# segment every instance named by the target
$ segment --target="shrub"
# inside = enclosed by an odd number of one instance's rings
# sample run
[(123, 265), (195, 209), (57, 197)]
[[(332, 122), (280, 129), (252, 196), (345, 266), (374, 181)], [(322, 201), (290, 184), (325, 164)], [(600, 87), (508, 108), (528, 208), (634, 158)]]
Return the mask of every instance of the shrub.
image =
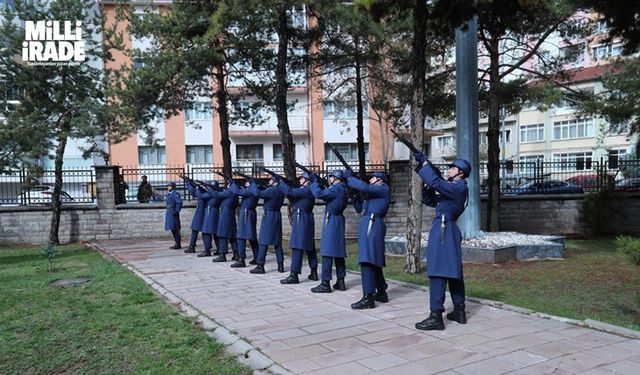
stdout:
[(48, 263), (48, 272), (53, 272), (52, 266), (54, 258), (58, 255), (57, 245), (50, 243), (45, 246), (41, 248), (39, 254), (47, 259)]
[(640, 238), (637, 238), (629, 236), (618, 236), (615, 241), (617, 249), (627, 255), (627, 256), (632, 263), (637, 266), (640, 266)]

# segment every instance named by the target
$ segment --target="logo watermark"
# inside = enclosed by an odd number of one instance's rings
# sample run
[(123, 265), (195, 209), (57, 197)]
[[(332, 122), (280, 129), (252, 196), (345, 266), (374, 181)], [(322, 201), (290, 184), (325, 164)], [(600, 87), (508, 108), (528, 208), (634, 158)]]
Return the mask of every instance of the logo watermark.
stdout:
[(22, 44), (22, 60), (29, 65), (54, 65), (58, 66), (67, 65), (78, 65), (86, 60), (85, 51), (85, 43), (82, 38), (82, 21), (25, 21), (25, 39)]

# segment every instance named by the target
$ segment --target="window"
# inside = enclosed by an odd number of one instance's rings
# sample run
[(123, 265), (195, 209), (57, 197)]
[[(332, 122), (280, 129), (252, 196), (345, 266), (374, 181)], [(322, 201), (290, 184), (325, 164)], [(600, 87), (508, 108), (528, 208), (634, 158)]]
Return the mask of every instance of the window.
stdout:
[[(502, 143), (503, 135), (503, 133), (507, 136), (506, 137), (505, 142), (511, 142), (511, 129), (507, 129), (503, 132), (502, 129), (499, 133), (499, 142)], [(480, 135), (480, 144), (488, 144), (488, 132), (481, 132)]]
[[(329, 102), (324, 102), (324, 118), (339, 118), (346, 119), (353, 118), (353, 119), (357, 118), (357, 107), (355, 103), (348, 102), (344, 101), (333, 101)], [(363, 102), (363, 114), (364, 118), (368, 118), (368, 106), (366, 102)]]
[(630, 126), (629, 122), (623, 122), (621, 123), (613, 124), (609, 124), (608, 133), (608, 135), (627, 135), (630, 131)]
[[(344, 160), (354, 161), (358, 160), (358, 150), (357, 143), (332, 143), (332, 146), (346, 159)], [(327, 147), (325, 147), (325, 160), (332, 161), (338, 161), (338, 159), (332, 151)], [(364, 144), (365, 158), (367, 161), (369, 158), (369, 146), (367, 143)]]
[(210, 102), (195, 102), (191, 108), (187, 108), (186, 113), (186, 118), (188, 121), (205, 120), (212, 120), (212, 110)]
[(519, 162), (522, 163), (536, 163), (543, 162), (544, 160), (544, 155), (521, 155), (519, 158)]
[(436, 145), (438, 149), (443, 149), (449, 147), (455, 147), (456, 145), (456, 141), (455, 136), (443, 136), (436, 138)]
[[(282, 161), (283, 159), (283, 149), (281, 144), (273, 144), (273, 160), (276, 161)], [(294, 153), (295, 151), (295, 143), (294, 145)]]
[(138, 146), (139, 163), (140, 165), (155, 164), (166, 164), (166, 159), (165, 146)]
[(618, 149), (614, 150), (609, 150), (608, 157), (608, 168), (611, 169), (617, 169), (619, 166), (619, 162), (626, 151), (625, 149)]
[(593, 137), (594, 131), (593, 121), (590, 117), (586, 119), (578, 119), (556, 122), (554, 122), (554, 127), (553, 140), (571, 139), (589, 137)]
[(246, 160), (261, 161), (264, 159), (263, 154), (263, 144), (247, 144), (243, 145), (236, 145), (236, 160)]
[(596, 46), (592, 48), (592, 59), (595, 60), (607, 59), (607, 58), (621, 55), (622, 51), (622, 44), (614, 44), (610, 43), (607, 44)]
[(590, 170), (592, 167), (592, 151), (585, 151), (587, 152), (563, 153), (553, 154), (553, 162), (561, 164), (556, 169), (562, 171), (573, 171)]
[(186, 146), (186, 154), (188, 163), (213, 163), (213, 150), (212, 146), (202, 145), (194, 145), (192, 146)]
[(145, 65), (144, 61), (142, 59), (138, 57), (134, 57), (133, 60), (133, 67), (134, 69), (138, 69), (144, 67)]
[(530, 125), (520, 125), (520, 142), (522, 143), (533, 142), (537, 142), (544, 141), (544, 124), (534, 124)]
[(561, 63), (566, 64), (570, 63), (581, 64), (584, 58), (583, 54), (585, 43), (578, 43), (580, 44), (571, 45), (563, 47), (559, 49), (559, 59)]
[(595, 23), (594, 28), (594, 33), (597, 34), (602, 34), (607, 33), (609, 29), (607, 21), (604, 19), (600, 19)]

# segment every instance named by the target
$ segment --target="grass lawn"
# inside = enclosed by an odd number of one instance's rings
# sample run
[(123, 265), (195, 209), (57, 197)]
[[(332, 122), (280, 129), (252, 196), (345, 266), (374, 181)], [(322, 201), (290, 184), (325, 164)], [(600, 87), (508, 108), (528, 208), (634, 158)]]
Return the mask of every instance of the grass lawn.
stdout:
[[(595, 239), (593, 240), (567, 240), (564, 260), (513, 262), (495, 265), (481, 264), (465, 264), (464, 273), (467, 295), (497, 301), (554, 315), (578, 319), (594, 319), (640, 331), (640, 268), (631, 264), (623, 255), (617, 252), (612, 239)], [(405, 258), (387, 256), (387, 266), (384, 271), (387, 278), (428, 286), (428, 280), (424, 272), (420, 274), (408, 274), (404, 272)], [(349, 241), (348, 247), (347, 268), (354, 270), (360, 270), (357, 262), (357, 242)]]
[[(160, 374), (250, 374), (251, 370), (237, 362), (234, 357), (225, 354), (222, 345), (217, 344), (189, 319), (179, 315), (177, 311), (153, 293), (147, 285), (116, 262), (103, 259), (99, 253), (87, 250), (81, 245), (59, 247), (60, 254), (55, 260), (53, 273), (48, 273), (46, 262), (34, 247), (0, 247), (0, 374), (65, 374), (69, 373), (88, 374), (111, 373)], [(83, 285), (62, 289), (55, 288), (49, 285), (52, 280), (69, 277), (90, 277), (91, 281)]]

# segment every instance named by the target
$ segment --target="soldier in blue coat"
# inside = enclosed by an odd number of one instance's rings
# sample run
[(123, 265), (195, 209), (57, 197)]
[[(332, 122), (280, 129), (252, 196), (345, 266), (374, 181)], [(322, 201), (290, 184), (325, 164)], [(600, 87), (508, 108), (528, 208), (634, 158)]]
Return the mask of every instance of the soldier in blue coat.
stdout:
[(209, 181), (210, 186), (205, 193), (196, 190), (195, 194), (198, 199), (206, 199), (207, 203), (202, 229), (203, 236), (204, 250), (196, 256), (201, 257), (206, 257), (211, 256), (212, 242), (212, 237), (215, 242), (216, 249), (218, 249), (218, 243), (217, 230), (219, 219), (220, 200), (217, 195), (218, 181)]
[(284, 195), (277, 186), (277, 182), (273, 177), (270, 181), (270, 186), (263, 190), (258, 187), (254, 179), (251, 180), (249, 188), (253, 195), (263, 199), (263, 215), (258, 239), (259, 245), (257, 264), (255, 268), (249, 273), (260, 274), (265, 274), (264, 266), (266, 258), (267, 249), (269, 245), (274, 245), (278, 267), (278, 272), (284, 272), (284, 256), (282, 246), (282, 225), (281, 208), (284, 203)]
[(237, 242), (238, 260), (230, 267), (246, 267), (245, 259), (246, 257), (246, 242), (249, 241), (253, 254), (253, 259), (249, 264), (257, 264), (258, 246), (256, 224), (257, 226), (257, 216), (256, 209), (259, 199), (247, 188), (240, 187), (238, 183), (234, 183), (230, 187), (231, 192), (237, 196), (242, 198), (237, 227)]
[[(198, 234), (202, 229), (208, 198), (197, 198), (196, 206), (192, 220), (191, 227), (191, 235), (189, 247), (183, 252), (187, 253), (194, 253), (196, 252), (195, 248)], [(202, 193), (206, 192), (202, 187), (198, 187), (193, 181), (189, 181), (186, 185), (187, 190), (194, 196), (196, 196), (195, 191), (198, 190)]]
[(363, 294), (363, 298), (350, 306), (354, 309), (375, 308), (375, 301), (382, 302), (388, 302), (388, 297), (386, 291), (387, 285), (383, 273), (383, 268), (385, 264), (385, 244), (386, 226), (384, 219), (388, 210), (391, 197), (389, 187), (386, 183), (386, 175), (382, 172), (374, 172), (367, 183), (353, 176), (351, 171), (347, 169), (348, 187), (363, 193), (363, 201), (361, 206), (357, 204), (356, 209), (362, 212), (358, 233), (358, 260), (360, 265)]
[(180, 222), (179, 213), (182, 207), (182, 200), (179, 193), (177, 191), (175, 182), (170, 182), (168, 185), (168, 193), (166, 197), (165, 229), (171, 231), (174, 239), (174, 245), (169, 248), (172, 249), (181, 249), (181, 235), (180, 231), (181, 227)]
[(317, 258), (315, 246), (315, 222), (313, 214), (313, 210), (315, 202), (315, 198), (309, 187), (310, 182), (310, 176), (305, 172), (299, 178), (299, 188), (293, 188), (279, 176), (277, 178), (279, 183), (278, 186), (283, 193), (289, 198), (290, 202), (293, 206), (290, 245), (292, 255), (290, 275), (286, 278), (280, 281), (283, 284), (295, 284), (299, 283), (298, 274), (301, 274), (303, 251), (307, 254), (310, 270), (310, 274), (308, 278), (311, 280), (318, 280), (317, 271)]
[(220, 207), (219, 220), (217, 229), (219, 256), (211, 261), (216, 262), (226, 262), (227, 260), (226, 255), (228, 251), (228, 245), (231, 244), (234, 254), (237, 254), (236, 233), (237, 229), (236, 224), (236, 217), (235, 213), (239, 200), (237, 195), (233, 194), (229, 186), (236, 184), (232, 179), (227, 178), (226, 183), (227, 187), (220, 192), (216, 192), (214, 193), (220, 201)]
[(345, 220), (343, 212), (347, 205), (348, 201), (347, 188), (344, 182), (344, 172), (340, 170), (335, 170), (329, 174), (329, 186), (323, 189), (319, 185), (315, 174), (310, 175), (311, 183), (310, 187), (311, 191), (316, 198), (324, 200), (326, 203), (322, 229), (320, 252), (322, 259), (322, 268), (321, 283), (310, 290), (315, 293), (328, 293), (332, 292), (330, 282), (332, 278), (332, 270), (333, 264), (335, 261), (337, 281), (333, 286), (335, 289), (343, 291), (347, 289), (344, 281), (346, 274), (345, 257), (346, 259)]
[(464, 285), (461, 246), (462, 237), (456, 221), (465, 209), (468, 196), (468, 188), (465, 178), (471, 174), (471, 164), (465, 159), (456, 159), (449, 167), (447, 180), (443, 179), (436, 167), (427, 162), (426, 156), (420, 152), (413, 155), (421, 166), (417, 172), (428, 186), (423, 191), (423, 202), (436, 210), (429, 236), (427, 252), (427, 272), (430, 283), (430, 316), (415, 325), (418, 330), (444, 330), (442, 315), (444, 311), (445, 290), (448, 283), (454, 307), (453, 311), (447, 315), (447, 319), (466, 325), (465, 303), (465, 289)]

